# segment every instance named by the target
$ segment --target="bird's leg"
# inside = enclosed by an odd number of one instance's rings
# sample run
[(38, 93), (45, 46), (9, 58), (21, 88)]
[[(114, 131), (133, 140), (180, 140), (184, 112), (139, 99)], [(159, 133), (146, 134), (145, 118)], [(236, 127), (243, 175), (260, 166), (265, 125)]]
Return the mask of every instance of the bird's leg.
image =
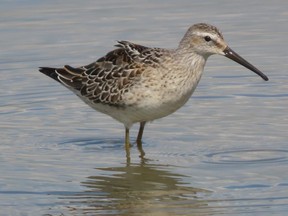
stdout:
[(140, 122), (140, 126), (136, 142), (137, 142), (138, 145), (142, 145), (142, 138), (144, 130), (144, 129), (146, 122)]
[(125, 127), (125, 145), (126, 155), (127, 159), (131, 160), (130, 159), (130, 147), (131, 147), (129, 135), (129, 128)]
[(136, 142), (137, 142), (137, 146), (140, 153), (140, 157), (143, 159), (145, 155), (145, 153), (142, 147), (142, 138), (144, 130), (144, 129), (146, 122), (140, 122), (140, 126)]
[(136, 141), (138, 146), (141, 145), (142, 145), (142, 138), (144, 129), (146, 122), (140, 122), (140, 126), (138, 134), (137, 139)]
[(130, 148), (131, 147), (129, 133), (129, 128), (125, 128), (125, 147), (129, 147)]

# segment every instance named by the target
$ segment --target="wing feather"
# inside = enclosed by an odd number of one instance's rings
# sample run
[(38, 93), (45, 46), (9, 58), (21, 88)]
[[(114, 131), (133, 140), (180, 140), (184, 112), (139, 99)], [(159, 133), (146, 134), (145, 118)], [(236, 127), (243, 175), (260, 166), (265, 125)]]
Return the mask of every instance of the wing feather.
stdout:
[(163, 50), (159, 48), (151, 48), (125, 41), (118, 41), (117, 48), (109, 52), (104, 56), (100, 58), (95, 62), (81, 67), (76, 68), (66, 65), (62, 68), (55, 69), (49, 68), (41, 68), (40, 71), (60, 82), (67, 87), (78, 94), (80, 97), (84, 97), (94, 103), (101, 103), (114, 106), (123, 106), (122, 95), (129, 90), (130, 87), (136, 84), (140, 81), (142, 73), (149, 67), (155, 67), (159, 66), (161, 54)]

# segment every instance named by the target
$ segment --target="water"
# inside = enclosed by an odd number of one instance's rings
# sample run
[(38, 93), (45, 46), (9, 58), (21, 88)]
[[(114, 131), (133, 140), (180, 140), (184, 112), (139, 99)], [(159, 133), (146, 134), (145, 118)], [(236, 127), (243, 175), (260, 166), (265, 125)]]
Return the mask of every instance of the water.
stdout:
[[(287, 215), (288, 197), (287, 103), (288, 99), (287, 72), (287, 8), (288, 4), (285, 0), (271, 1), (265, 0), (233, 2), (225, 0), (210, 3), (203, 1), (144, 1), (61, 1), (2, 1), (0, 11), (0, 122), (1, 138), (0, 215), (26, 216), (95, 215), (259, 215)], [(126, 159), (123, 145), (124, 127), (108, 117), (92, 110), (66, 89), (37, 71), (38, 66), (61, 66), (66, 63), (75, 66), (90, 63), (111, 49), (116, 40), (128, 40), (150, 46), (175, 47), (190, 24), (206, 21), (219, 27), (232, 48), (266, 73), (270, 77), (270, 82), (264, 82), (253, 73), (223, 57), (214, 56), (209, 59), (205, 73), (193, 97), (182, 109), (168, 117), (147, 125), (144, 137), (145, 159), (139, 158), (139, 153), (135, 145), (131, 150), (131, 160)], [(137, 131), (136, 124), (131, 133), (134, 141)]]

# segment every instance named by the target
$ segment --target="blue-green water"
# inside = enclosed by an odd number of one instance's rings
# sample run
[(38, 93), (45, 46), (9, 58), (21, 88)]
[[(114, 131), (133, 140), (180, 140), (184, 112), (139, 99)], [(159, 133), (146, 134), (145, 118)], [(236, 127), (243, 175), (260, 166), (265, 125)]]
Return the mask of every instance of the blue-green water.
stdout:
[[(224, 0), (211, 2), (187, 1), (91, 1), (7, 1), (1, 1), (0, 14), (0, 163), (0, 215), (25, 216), (54, 215), (86, 215), (214, 215), (286, 215), (288, 210), (288, 149), (287, 141), (288, 73), (287, 52), (288, 15), (287, 11), (288, 3), (284, 0), (272, 1), (264, 0), (235, 2)], [(208, 22), (219, 27), (232, 48), (268, 75), (271, 81), (265, 82), (248, 70), (220, 56), (214, 56), (209, 59), (202, 79), (194, 95), (183, 108), (170, 116), (147, 125), (144, 136), (143, 148), (146, 154), (144, 159), (139, 158), (139, 153), (135, 145), (131, 150), (131, 161), (127, 160), (123, 145), (124, 127), (112, 119), (91, 109), (65, 88), (37, 71), (39, 66), (60, 66), (67, 64), (78, 66), (92, 62), (113, 48), (116, 40), (128, 40), (145, 45), (170, 48), (175, 47), (188, 27), (196, 22)], [(131, 133), (134, 141), (138, 128), (136, 124)]]

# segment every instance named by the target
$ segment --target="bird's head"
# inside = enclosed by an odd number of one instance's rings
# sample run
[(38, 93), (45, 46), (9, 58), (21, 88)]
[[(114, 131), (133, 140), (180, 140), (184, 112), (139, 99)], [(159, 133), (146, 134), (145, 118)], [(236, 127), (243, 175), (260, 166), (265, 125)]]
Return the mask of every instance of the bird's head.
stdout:
[(268, 80), (268, 77), (255, 67), (239, 55), (228, 46), (223, 37), (220, 31), (214, 26), (204, 23), (200, 23), (194, 25), (190, 27), (180, 42), (178, 49), (182, 51), (182, 52), (195, 53), (202, 56), (206, 59), (213, 54), (217, 54), (222, 55), (242, 65), (250, 70), (254, 72), (261, 77), (266, 81)]

